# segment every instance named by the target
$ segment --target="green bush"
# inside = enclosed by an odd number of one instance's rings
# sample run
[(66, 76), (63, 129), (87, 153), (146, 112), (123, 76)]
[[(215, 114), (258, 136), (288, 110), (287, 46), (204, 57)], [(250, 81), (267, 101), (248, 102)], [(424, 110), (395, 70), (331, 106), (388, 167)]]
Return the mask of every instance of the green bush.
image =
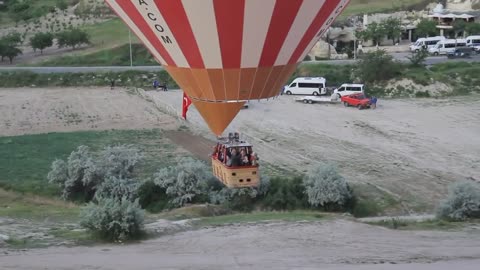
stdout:
[(330, 165), (322, 165), (309, 171), (303, 179), (303, 184), (305, 188), (305, 193), (307, 196), (308, 202), (312, 207), (319, 208), (329, 211), (337, 211), (351, 208), (351, 205), (353, 197), (352, 191), (345, 179), (337, 172), (336, 168)]
[(122, 178), (129, 178), (133, 177), (134, 170), (140, 161), (141, 162), (144, 157), (135, 146), (131, 145), (119, 145), (115, 146), (108, 146), (101, 151), (99, 159), (99, 165), (101, 168), (104, 175)]
[(123, 198), (119, 200), (115, 198), (99, 198), (98, 204), (90, 203), (81, 211), (81, 220), (80, 224), (103, 239), (111, 241), (123, 241), (136, 238), (141, 235), (144, 221), (144, 212), (140, 207), (138, 200), (132, 202), (127, 198)]
[(74, 200), (79, 199), (83, 201), (88, 201), (92, 199), (95, 193), (95, 186), (103, 181), (102, 177), (98, 173), (98, 169), (88, 147), (86, 146), (79, 146), (77, 150), (72, 152), (66, 161), (60, 160), (56, 160), (52, 163), (51, 170), (48, 174), (47, 177), (50, 183), (57, 184), (62, 190), (62, 198)]
[(138, 181), (131, 179), (118, 178), (114, 176), (109, 176), (96, 188), (95, 197), (97, 201), (103, 198), (111, 198), (119, 200), (125, 198), (133, 202), (138, 198), (138, 193), (139, 185)]
[(370, 84), (387, 81), (401, 75), (401, 71), (403, 67), (402, 64), (398, 63), (394, 61), (392, 56), (383, 50), (377, 50), (377, 51), (365, 53), (360, 59), (356, 65), (355, 74), (363, 83), (372, 83)]
[(165, 189), (157, 185), (151, 180), (147, 180), (140, 184), (137, 193), (138, 193), (139, 203), (143, 209), (153, 213), (157, 213), (169, 207), (169, 198), (166, 194)]
[(262, 200), (262, 206), (268, 209), (277, 210), (290, 210), (306, 208), (309, 207), (304, 192), (304, 188), (302, 184), (302, 177), (284, 178), (279, 177), (270, 179), (270, 185), (268, 190)]
[(229, 188), (225, 187), (220, 190), (212, 190), (209, 195), (211, 203), (216, 204), (220, 204), (232, 210), (243, 211), (250, 211), (254, 209), (257, 202), (261, 201), (264, 195), (268, 192), (270, 185), (270, 180), (265, 177), (261, 179), (259, 187), (237, 188)]
[(437, 217), (439, 218), (456, 221), (461, 220), (465, 220), (469, 218), (480, 218), (480, 184), (474, 182), (466, 181), (450, 184), (448, 196), (445, 200), (441, 202), (437, 210)]
[(96, 190), (106, 179), (110, 178), (111, 182), (120, 179), (128, 179), (133, 177), (134, 169), (143, 156), (132, 145), (121, 145), (113, 147), (106, 147), (99, 153), (98, 157), (93, 155), (88, 146), (79, 146), (76, 151), (72, 152), (66, 161), (60, 160), (56, 160), (52, 163), (51, 170), (46, 177), (50, 183), (57, 184), (62, 190), (62, 198), (72, 200), (89, 201), (94, 197)]
[(116, 86), (121, 87), (128, 87), (151, 88), (151, 84), (154, 79), (164, 82), (171, 88), (179, 87), (164, 69), (158, 72), (138, 71), (112, 72), (105, 72), (73, 73), (63, 73), (41, 74), (30, 72), (19, 71), (11, 72), (0, 72), (0, 87), (69, 87), (92, 86), (109, 86), (112, 79), (116, 79)]
[(327, 86), (337, 86), (351, 81), (351, 74), (353, 69), (353, 65), (336, 65), (334, 66), (326, 64), (316, 64), (306, 63), (301, 65), (297, 70), (292, 76), (290, 81), (299, 76), (323, 77), (327, 78)]
[(213, 178), (213, 176), (205, 164), (197, 160), (187, 157), (189, 158), (181, 158), (176, 166), (164, 168), (157, 172), (154, 176), (154, 183), (163, 189), (170, 198), (169, 204), (175, 207), (181, 207), (187, 203), (204, 202), (208, 199), (208, 188), (209, 179)]

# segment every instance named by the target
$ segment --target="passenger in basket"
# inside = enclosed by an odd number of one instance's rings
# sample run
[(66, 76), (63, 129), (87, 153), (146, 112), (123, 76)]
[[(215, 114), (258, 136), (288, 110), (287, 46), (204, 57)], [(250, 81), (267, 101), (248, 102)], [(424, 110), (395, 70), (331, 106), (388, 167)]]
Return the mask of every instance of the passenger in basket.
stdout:
[(241, 162), (243, 166), (249, 166), (250, 164), (248, 156), (247, 157), (246, 152), (243, 148), (240, 153), (241, 158)]
[(233, 148), (231, 154), (231, 165), (229, 166), (236, 167), (241, 166), (241, 159), (240, 155), (235, 148)]
[(252, 151), (250, 159), (252, 167), (253, 166), (257, 166), (258, 164), (258, 157), (256, 153)]
[(220, 162), (224, 162), (225, 161), (224, 146), (223, 146), (219, 148), (221, 149), (220, 150), (218, 155), (218, 159)]

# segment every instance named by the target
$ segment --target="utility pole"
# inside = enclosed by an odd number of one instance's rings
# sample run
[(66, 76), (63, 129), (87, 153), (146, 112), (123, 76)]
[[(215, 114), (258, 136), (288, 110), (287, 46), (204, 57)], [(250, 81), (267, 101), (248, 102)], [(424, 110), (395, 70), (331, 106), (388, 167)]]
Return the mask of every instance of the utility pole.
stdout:
[(132, 68), (133, 64), (132, 48), (131, 34), (131, 31), (129, 28), (129, 42), (130, 58), (130, 65)]

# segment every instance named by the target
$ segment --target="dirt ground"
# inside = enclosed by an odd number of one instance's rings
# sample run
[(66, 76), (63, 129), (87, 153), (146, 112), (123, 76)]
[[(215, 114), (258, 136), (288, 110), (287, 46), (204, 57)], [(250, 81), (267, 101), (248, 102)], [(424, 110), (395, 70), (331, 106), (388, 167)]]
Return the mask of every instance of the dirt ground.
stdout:
[[(288, 168), (304, 171), (310, 167), (321, 162), (327, 162), (336, 165), (344, 176), (352, 183), (364, 184), (392, 197), (400, 202), (405, 212), (411, 210), (420, 211), (433, 208), (444, 194), (449, 183), (459, 180), (468, 179), (480, 181), (480, 120), (480, 96), (474, 96), (439, 99), (380, 100), (376, 110), (359, 110), (352, 108), (346, 108), (338, 104), (305, 104), (294, 101), (295, 97), (284, 96), (268, 101), (251, 101), (250, 108), (242, 110), (229, 127), (228, 131), (239, 131), (256, 147), (261, 159), (282, 168)], [(148, 91), (147, 95), (151, 97), (159, 107), (170, 108), (175, 107), (179, 115), (181, 108), (182, 93), (178, 91), (160, 92)], [(205, 123), (193, 106), (188, 113), (188, 122), (192, 130), (214, 140)]]
[(135, 94), (125, 90), (110, 90), (110, 88), (66, 88), (44, 89), (21, 88), (17, 89), (0, 89), (0, 136), (8, 136), (52, 132), (63, 132), (83, 130), (131, 129), (154, 128), (175, 129), (178, 124), (177, 120), (164, 114), (152, 103)]
[(93, 247), (55, 247), (22, 251), (0, 250), (0, 268), (6, 270), (74, 269), (119, 270), (136, 269), (140, 270), (155, 269), (338, 269), (454, 269), (477, 269), (480, 256), (480, 248), (478, 244), (480, 240), (479, 227), (456, 232), (394, 231), (341, 219), (316, 222), (253, 224), (206, 228), (198, 230), (182, 232), (130, 245), (105, 245)]
[[(242, 110), (229, 127), (228, 131), (240, 131), (255, 147), (261, 159), (280, 168), (303, 171), (321, 162), (334, 163), (349, 182), (368, 186), (370, 190), (388, 195), (401, 202), (403, 212), (430, 210), (445, 193), (448, 183), (463, 179), (480, 180), (480, 113), (480, 96), (476, 96), (436, 99), (380, 100), (377, 110), (361, 110), (346, 108), (338, 104), (305, 104), (294, 101), (294, 97), (284, 96), (268, 101), (251, 101), (250, 108)], [(82, 130), (159, 128), (172, 131), (169, 135), (171, 139), (196, 155), (205, 159), (215, 138), (192, 105), (188, 113), (188, 122), (180, 119), (182, 96), (180, 91), (157, 92), (153, 91), (111, 90), (107, 88), (95, 88), (37, 89), (24, 88), (20, 89), (0, 89), (0, 136), (4, 136), (57, 131), (69, 131)], [(188, 126), (195, 136), (173, 132), (178, 130), (180, 125)]]

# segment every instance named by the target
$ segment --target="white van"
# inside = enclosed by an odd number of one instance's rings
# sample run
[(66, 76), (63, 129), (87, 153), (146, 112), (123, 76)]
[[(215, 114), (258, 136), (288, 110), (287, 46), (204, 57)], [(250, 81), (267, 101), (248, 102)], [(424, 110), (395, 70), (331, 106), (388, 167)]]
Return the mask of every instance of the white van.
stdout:
[(322, 77), (299, 77), (294, 80), (290, 85), (284, 87), (284, 93), (288, 95), (296, 94), (303, 95), (311, 95), (315, 96), (322, 95), (326, 94), (326, 79)]
[(480, 35), (475, 35), (477, 36), (470, 36), (466, 38), (466, 43), (468, 47), (480, 48)]
[(340, 98), (343, 96), (345, 96), (353, 94), (364, 93), (364, 85), (362, 84), (342, 84), (341, 86), (334, 90), (332, 97)]
[(438, 36), (434, 37), (424, 38), (419, 38), (415, 43), (410, 46), (410, 51), (413, 52), (419, 52), (422, 48), (426, 48), (427, 50), (435, 46), (439, 41), (445, 40), (447, 39), (443, 36)]
[(464, 39), (448, 39), (438, 42), (432, 49), (431, 47), (428, 51), (429, 53), (435, 55), (445, 55), (449, 53), (453, 53), (457, 47), (465, 47), (466, 45), (466, 40)]

